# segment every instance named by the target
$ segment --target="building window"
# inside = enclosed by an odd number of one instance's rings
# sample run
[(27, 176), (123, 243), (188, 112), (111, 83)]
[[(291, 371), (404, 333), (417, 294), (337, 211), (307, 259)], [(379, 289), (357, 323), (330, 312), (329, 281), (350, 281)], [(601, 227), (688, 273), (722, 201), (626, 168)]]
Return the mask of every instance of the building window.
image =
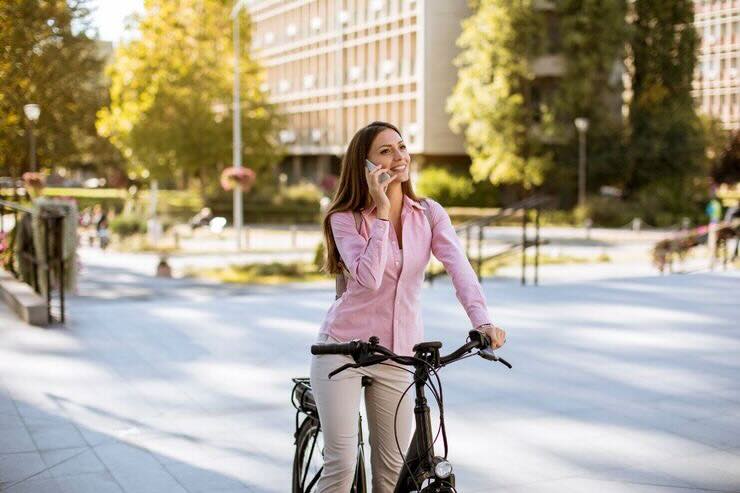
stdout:
[(416, 140), (418, 135), (418, 123), (407, 123), (404, 128), (405, 138), (409, 144), (413, 144)]
[(312, 74), (308, 74), (303, 77), (303, 82), (304, 88), (309, 89), (314, 87), (316, 76)]
[(289, 37), (294, 37), (297, 33), (297, 29), (296, 25), (291, 23), (286, 28), (286, 35)]
[(349, 22), (350, 16), (348, 11), (344, 10), (343, 10), (339, 12), (338, 17), (340, 24), (345, 25)]
[(391, 75), (395, 72), (396, 65), (395, 61), (391, 59), (387, 59), (382, 62), (381, 67), (381, 73), (386, 77)]
[(269, 31), (265, 33), (264, 40), (265, 44), (268, 45), (274, 42), (274, 36), (273, 32)]
[(373, 12), (379, 12), (384, 9), (385, 0), (371, 0), (370, 7)]
[(279, 138), (281, 142), (281, 143), (286, 144), (295, 142), (296, 138), (295, 132), (292, 130), (288, 129), (284, 129), (279, 132)]
[(362, 73), (362, 67), (356, 66), (354, 66), (350, 68), (349, 73), (349, 79), (353, 81), (355, 81), (359, 79)]
[(310, 23), (311, 27), (312, 30), (316, 31), (320, 30), (322, 25), (322, 18), (317, 16), (312, 18)]
[(278, 88), (280, 92), (284, 93), (290, 90), (291, 84), (289, 83), (291, 82), (286, 79), (282, 79), (278, 84)]
[(312, 142), (317, 143), (321, 142), (322, 133), (321, 129), (315, 128), (311, 130), (311, 138)]

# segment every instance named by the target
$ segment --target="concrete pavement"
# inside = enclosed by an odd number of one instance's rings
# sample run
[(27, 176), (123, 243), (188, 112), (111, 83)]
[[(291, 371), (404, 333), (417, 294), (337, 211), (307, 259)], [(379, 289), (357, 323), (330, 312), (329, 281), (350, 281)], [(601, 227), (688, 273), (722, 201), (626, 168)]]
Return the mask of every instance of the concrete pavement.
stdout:
[[(221, 492), (286, 493), (289, 489), (294, 413), (289, 403), (290, 377), (308, 374), (308, 349), (333, 295), (331, 283), (270, 287), (235, 287), (197, 281), (154, 279), (122, 261), (110, 266), (88, 265), (81, 279), (80, 295), (70, 301), (68, 325), (45, 330), (22, 325), (0, 305), (0, 492)], [(502, 353), (515, 367), (510, 371), (474, 357), (442, 371), (451, 459), (461, 492), (635, 492), (740, 491), (740, 311), (736, 299), (740, 276), (737, 272), (663, 276), (621, 270), (619, 278), (608, 274), (563, 283), (554, 278), (539, 288), (521, 288), (512, 280), (489, 280), (483, 283), (493, 319), (509, 331), (509, 344)], [(422, 298), (428, 340), (442, 340), (447, 350), (461, 343), (469, 327), (448, 280), (425, 289)]]

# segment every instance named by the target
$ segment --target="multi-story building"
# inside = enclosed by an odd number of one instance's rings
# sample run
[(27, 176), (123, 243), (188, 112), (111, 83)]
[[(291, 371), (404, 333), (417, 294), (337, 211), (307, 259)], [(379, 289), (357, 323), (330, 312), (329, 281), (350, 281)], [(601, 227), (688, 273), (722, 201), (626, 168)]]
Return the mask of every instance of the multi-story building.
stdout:
[(729, 130), (740, 130), (740, 0), (695, 0), (695, 26), (701, 37), (701, 46), (693, 93), (702, 112), (718, 118), (722, 121), (725, 128)]
[(282, 167), (293, 181), (303, 177), (317, 179), (327, 173), (338, 174), (340, 158), (355, 131), (373, 120), (384, 120), (399, 126), (416, 164), (431, 160), (466, 161), (462, 137), (451, 132), (445, 106), (458, 74), (452, 62), (458, 51), (455, 42), (461, 31), (461, 21), (469, 15), (468, 0), (247, 0), (246, 4), (252, 21), (252, 52), (266, 70), (266, 81), (262, 87), (285, 116), (285, 125), (278, 135), (290, 155)]

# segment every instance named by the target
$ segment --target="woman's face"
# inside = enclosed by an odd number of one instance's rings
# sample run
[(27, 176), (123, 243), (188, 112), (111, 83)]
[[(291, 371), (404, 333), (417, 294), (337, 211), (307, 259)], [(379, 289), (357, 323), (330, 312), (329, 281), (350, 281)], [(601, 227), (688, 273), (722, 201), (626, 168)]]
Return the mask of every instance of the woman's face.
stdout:
[(374, 164), (384, 169), (392, 175), (399, 175), (394, 182), (404, 182), (409, 180), (410, 156), (403, 140), (398, 133), (391, 129), (386, 129), (377, 134), (371, 145), (367, 158)]

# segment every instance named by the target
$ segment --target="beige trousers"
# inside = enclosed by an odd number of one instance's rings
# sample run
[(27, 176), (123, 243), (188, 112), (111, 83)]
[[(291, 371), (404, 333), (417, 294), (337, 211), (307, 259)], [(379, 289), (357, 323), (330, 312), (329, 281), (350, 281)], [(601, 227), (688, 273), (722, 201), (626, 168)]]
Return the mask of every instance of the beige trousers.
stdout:
[[(346, 370), (329, 380), (327, 375), (336, 368), (353, 361), (351, 357), (339, 355), (321, 355), (312, 357), (310, 375), (311, 383), (320, 418), (324, 441), (324, 469), (317, 485), (317, 493), (346, 493), (350, 491), (356, 466), (358, 442), (358, 416), (362, 389), (361, 380), (363, 376), (373, 377), (373, 384), (365, 389), (366, 416), (369, 430), (369, 440), (371, 451), (372, 493), (392, 493), (403, 464), (402, 456), (399, 452), (394, 433), (394, 415), (402, 394), (412, 381), (412, 375), (402, 369), (384, 365), (375, 365), (365, 368)], [(406, 454), (413, 430), (414, 388), (407, 393), (399, 408), (395, 428), (402, 453)], [(322, 334), (317, 343), (327, 342), (331, 343), (342, 342)]]

